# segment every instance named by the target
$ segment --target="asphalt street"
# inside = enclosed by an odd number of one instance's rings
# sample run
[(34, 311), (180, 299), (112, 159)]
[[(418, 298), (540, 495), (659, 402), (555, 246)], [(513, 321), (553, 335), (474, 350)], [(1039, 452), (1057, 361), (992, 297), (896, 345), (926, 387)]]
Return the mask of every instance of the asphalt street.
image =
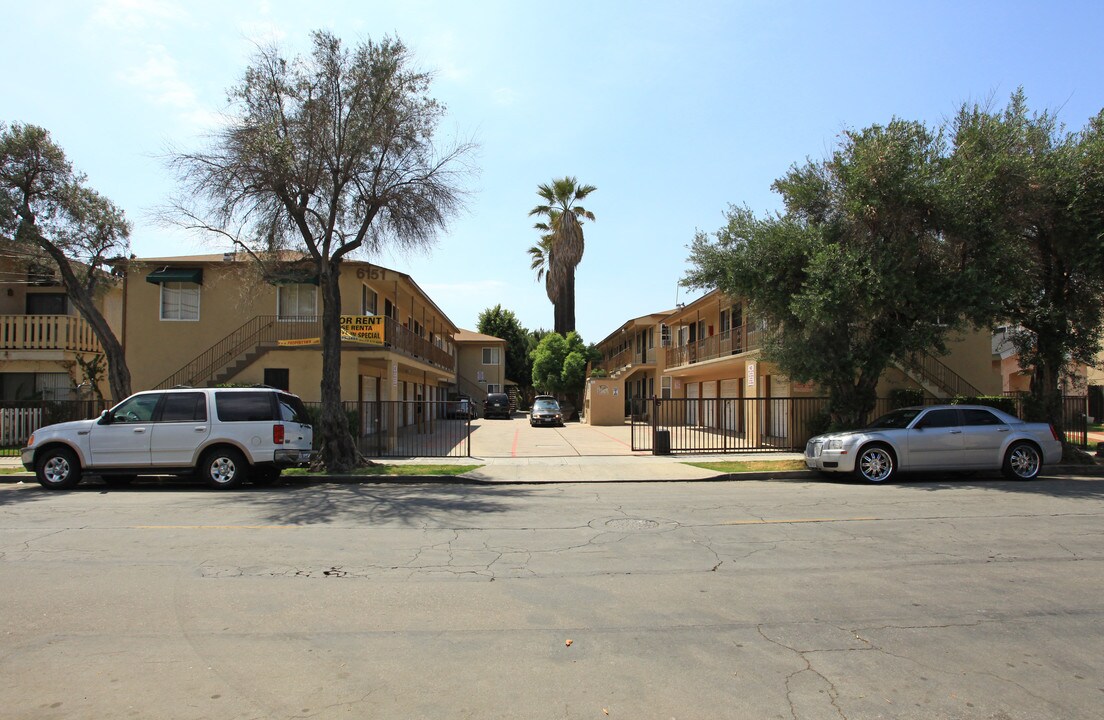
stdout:
[(1098, 718), (1104, 716), (1104, 478), (1044, 479), (1026, 484), (978, 477), (912, 479), (883, 486), (801, 481), (508, 485), (295, 484), (220, 494), (189, 483), (139, 484), (121, 491), (92, 483), (55, 495), (29, 483), (0, 486), (0, 718), (907, 718)]

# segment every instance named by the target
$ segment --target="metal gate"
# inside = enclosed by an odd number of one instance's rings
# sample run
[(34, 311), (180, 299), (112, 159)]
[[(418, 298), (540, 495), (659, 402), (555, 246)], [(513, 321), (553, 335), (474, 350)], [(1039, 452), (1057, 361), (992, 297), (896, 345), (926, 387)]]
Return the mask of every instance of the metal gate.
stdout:
[(823, 430), (823, 412), (827, 402), (825, 398), (733, 398), (699, 397), (668, 399), (632, 398), (631, 426), (632, 450), (637, 451), (656, 451), (657, 447), (676, 453), (713, 453), (791, 451), (801, 450), (809, 438)]
[[(363, 456), (380, 458), (441, 457), (471, 457), (471, 426), (467, 406), (457, 401), (406, 400), (402, 401), (379, 401), (347, 402), (343, 404), (359, 450)], [(313, 414), (319, 412), (321, 403), (307, 403)], [(320, 439), (316, 421), (315, 435), (316, 444)]]
[[(668, 451), (672, 453), (708, 453), (802, 451), (808, 438), (826, 431), (828, 398), (688, 398), (668, 399), (634, 397), (631, 401), (631, 442), (633, 451)], [(1063, 399), (1063, 421), (1059, 431), (1063, 432), (1068, 443), (1083, 447), (1087, 446), (1087, 423), (1088, 397), (1068, 396)], [(869, 417), (870, 421), (894, 408), (889, 398), (879, 398)], [(1023, 399), (1017, 398), (1013, 414), (1022, 417)], [(949, 401), (928, 398), (924, 404), (941, 404)]]

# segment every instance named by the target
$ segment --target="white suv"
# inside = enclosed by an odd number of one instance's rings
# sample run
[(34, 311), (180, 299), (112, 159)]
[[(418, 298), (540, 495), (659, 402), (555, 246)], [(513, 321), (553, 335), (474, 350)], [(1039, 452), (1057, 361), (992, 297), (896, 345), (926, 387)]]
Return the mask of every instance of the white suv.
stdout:
[(247, 388), (190, 388), (142, 392), (131, 396), (95, 419), (57, 424), (37, 429), (22, 450), (22, 463), (45, 488), (53, 490), (69, 489), (79, 483), (83, 472), (99, 475), (108, 484), (126, 484), (140, 474), (195, 474), (214, 488), (226, 489), (238, 486), (248, 479), (259, 485), (276, 481), (282, 468), (310, 463), (313, 433), (304, 405), (297, 396), (269, 387)]

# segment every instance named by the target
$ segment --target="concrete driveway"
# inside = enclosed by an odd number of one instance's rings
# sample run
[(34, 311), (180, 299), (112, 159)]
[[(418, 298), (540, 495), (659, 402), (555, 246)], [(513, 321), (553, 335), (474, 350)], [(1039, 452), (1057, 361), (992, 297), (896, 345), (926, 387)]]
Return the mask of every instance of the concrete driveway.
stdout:
[(480, 418), (471, 422), (471, 452), (474, 457), (547, 457), (648, 455), (648, 452), (633, 453), (631, 445), (631, 427), (627, 425), (604, 427), (596, 427), (577, 422), (569, 422), (563, 428), (547, 427), (530, 427), (527, 415), (517, 413), (509, 420)]

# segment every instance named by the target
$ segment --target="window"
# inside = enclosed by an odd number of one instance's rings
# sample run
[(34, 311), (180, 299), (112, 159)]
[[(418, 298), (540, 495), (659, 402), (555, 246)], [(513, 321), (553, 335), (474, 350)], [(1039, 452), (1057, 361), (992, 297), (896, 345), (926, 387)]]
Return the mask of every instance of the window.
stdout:
[(166, 395), (160, 418), (161, 422), (205, 422), (207, 418), (206, 404), (204, 393), (170, 393)]
[(198, 321), (200, 317), (200, 287), (197, 283), (185, 282), (160, 282), (161, 292), (161, 300), (160, 319), (164, 321)]
[(0, 373), (0, 401), (48, 400), (52, 401), (71, 400), (76, 398), (76, 390), (68, 373), (42, 373), (20, 372), (12, 373)]
[(729, 314), (729, 310), (721, 310), (719, 318), (719, 331), (722, 335), (730, 330)]
[(289, 369), (285, 368), (264, 368), (263, 384), (267, 386), (280, 389), (286, 391), (290, 390), (290, 376)]
[(63, 293), (27, 293), (26, 298), (26, 315), (65, 315), (68, 311), (67, 295)]
[(317, 315), (317, 289), (314, 285), (306, 284), (280, 285), (277, 290), (277, 314), (280, 319), (287, 319), (303, 317), (313, 317)]
[(963, 409), (964, 425), (969, 426), (990, 426), (1005, 425), (1005, 422), (988, 410), (978, 409)]
[(482, 364), (487, 365), (496, 365), (500, 364), (500, 349), (496, 347), (486, 347), (482, 349)]
[(932, 428), (955, 427), (961, 425), (959, 418), (959, 413), (957, 409), (942, 409), (930, 411), (922, 417), (917, 425), (918, 428)]
[(496, 384), (488, 384), (487, 389), (488, 394), (495, 393), (501, 393), (501, 388)]
[(225, 422), (269, 421), (278, 419), (273, 407), (273, 392), (258, 391), (256, 392), (215, 392), (215, 401), (218, 418)]
[(662, 399), (670, 399), (672, 395), (672, 388), (671, 390), (672, 381), (671, 377), (665, 376), (661, 378), (661, 391)]
[(362, 285), (362, 315), (375, 315), (377, 311), (377, 307), (378, 297), (376, 292), (371, 289), (366, 285)]
[(151, 421), (157, 405), (164, 393), (148, 393), (134, 396), (122, 402), (111, 411), (114, 423), (126, 423), (147, 422)]

